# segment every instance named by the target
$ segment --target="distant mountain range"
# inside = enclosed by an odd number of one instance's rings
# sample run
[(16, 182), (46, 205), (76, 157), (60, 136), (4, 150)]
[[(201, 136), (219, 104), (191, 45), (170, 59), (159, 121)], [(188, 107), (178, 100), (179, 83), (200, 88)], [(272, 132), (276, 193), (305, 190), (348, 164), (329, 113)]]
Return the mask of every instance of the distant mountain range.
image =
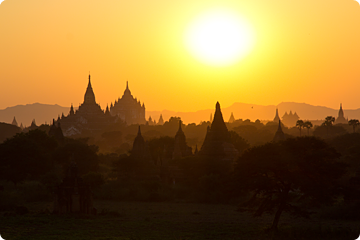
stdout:
[[(309, 120), (321, 120), (328, 116), (332, 116), (337, 117), (339, 109), (334, 109), (321, 106), (314, 106), (306, 103), (284, 102), (277, 105), (267, 105), (267, 106), (251, 104), (239, 103), (237, 102), (228, 107), (222, 109), (223, 116), (225, 121), (228, 121), (232, 112), (236, 120), (237, 119), (249, 119), (253, 121), (257, 119), (264, 121), (269, 120), (274, 120), (276, 109), (277, 107), (281, 118), (285, 112), (289, 113), (291, 111), (299, 115), (300, 119)], [(190, 122), (198, 123), (205, 120), (208, 121), (210, 118), (210, 114), (214, 114), (215, 106), (214, 104), (214, 109), (209, 109), (192, 112), (178, 112), (165, 110), (161, 111), (147, 111), (147, 117), (150, 116), (157, 121), (162, 113), (164, 121), (168, 119), (172, 116), (179, 116), (186, 123), (192, 123)], [(360, 109), (352, 110), (344, 110), (345, 117), (359, 119), (360, 119)]]
[[(229, 120), (231, 113), (234, 114), (235, 119), (249, 119), (253, 121), (257, 119), (262, 120), (272, 120), (275, 115), (276, 108), (278, 108), (280, 117), (282, 117), (286, 111), (288, 113), (291, 111), (297, 113), (301, 119), (308, 120), (320, 120), (325, 119), (326, 116), (332, 116), (337, 117), (339, 109), (334, 109), (321, 106), (315, 106), (304, 103), (284, 102), (277, 105), (270, 105), (266, 106), (241, 103), (235, 103), (229, 107), (221, 107), (225, 122)], [(14, 117), (15, 116), (19, 126), (21, 123), (25, 126), (29, 126), (34, 118), (37, 125), (51, 122), (53, 118), (57, 119), (63, 112), (66, 116), (69, 111), (69, 107), (64, 107), (57, 105), (34, 103), (35, 104), (19, 105), (0, 110), (0, 122), (11, 123)], [(160, 111), (146, 111), (146, 116), (147, 120), (150, 116), (157, 122), (161, 113), (165, 122), (166, 121), (173, 116), (181, 117), (184, 123), (199, 123), (202, 121), (209, 121), (211, 114), (214, 114), (215, 108), (215, 104), (213, 109), (200, 110), (195, 112), (178, 112), (166, 110)], [(350, 110), (344, 109), (345, 116), (349, 119), (360, 119), (360, 109)]]
[(53, 118), (57, 119), (63, 112), (66, 116), (69, 111), (69, 107), (64, 107), (57, 105), (53, 105), (37, 103), (32, 103), (34, 104), (19, 105), (0, 110), (0, 122), (12, 123), (14, 117), (16, 117), (16, 121), (20, 127), (21, 122), (25, 128), (25, 126), (30, 126), (32, 121), (35, 119), (36, 124), (39, 125), (52, 122)]

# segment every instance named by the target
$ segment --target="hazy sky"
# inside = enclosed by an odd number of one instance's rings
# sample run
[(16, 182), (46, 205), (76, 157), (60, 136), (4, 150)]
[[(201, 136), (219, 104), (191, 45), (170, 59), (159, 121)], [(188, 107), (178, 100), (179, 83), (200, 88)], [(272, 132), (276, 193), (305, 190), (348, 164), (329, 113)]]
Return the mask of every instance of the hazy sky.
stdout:
[[(342, 101), (344, 108), (360, 108), (360, 4), (353, 0), (304, 0), (300, 1), (278, 0), (186, 0), (179, 1), (159, 0), (146, 1), (142, 0), (121, 1), (116, 0), (5, 0), (0, 6), (0, 108), (36, 102), (68, 106), (72, 103), (76, 106), (83, 101), (89, 71), (91, 71), (93, 88), (98, 102), (103, 108), (122, 95), (127, 81), (134, 96), (144, 102), (147, 110), (159, 110), (192, 111), (213, 107), (218, 100), (224, 108), (236, 102), (270, 105), (286, 101), (303, 102), (337, 108)], [(186, 30), (199, 15), (212, 9), (231, 9), (250, 25), (255, 35), (254, 47), (247, 57), (229, 66), (211, 66), (199, 61), (186, 48), (184, 38)]]

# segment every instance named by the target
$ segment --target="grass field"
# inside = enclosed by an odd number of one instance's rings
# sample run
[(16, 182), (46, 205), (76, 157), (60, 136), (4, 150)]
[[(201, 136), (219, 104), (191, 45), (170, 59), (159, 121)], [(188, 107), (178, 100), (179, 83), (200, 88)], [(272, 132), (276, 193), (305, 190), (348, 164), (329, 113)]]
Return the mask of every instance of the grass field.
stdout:
[(0, 217), (0, 234), (6, 240), (37, 239), (41, 240), (64, 239), (134, 240), (147, 239), (166, 239), (177, 240), (194, 239), (198, 240), (207, 239), (255, 239), (259, 240), (266, 239), (328, 239), (355, 240), (360, 234), (360, 222), (349, 221), (321, 220), (317, 215), (309, 220), (292, 218), (286, 215), (282, 216), (280, 224), (280, 232), (276, 235), (267, 234), (265, 230), (272, 222), (272, 216), (266, 216), (259, 218), (253, 218), (250, 214), (237, 212), (234, 205), (218, 205), (170, 202), (162, 203), (122, 202), (96, 201), (95, 205), (99, 212), (97, 216), (63, 215), (54, 215), (43, 213), (46, 207), (51, 207), (51, 203), (34, 203), (27, 205), (30, 213), (23, 215), (16, 215), (9, 213), (3, 213)]

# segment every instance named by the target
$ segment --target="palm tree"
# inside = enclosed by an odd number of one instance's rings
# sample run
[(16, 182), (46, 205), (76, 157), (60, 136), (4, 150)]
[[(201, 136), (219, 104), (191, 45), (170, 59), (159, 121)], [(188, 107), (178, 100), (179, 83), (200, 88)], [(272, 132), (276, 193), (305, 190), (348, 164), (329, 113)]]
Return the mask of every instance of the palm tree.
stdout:
[(356, 119), (352, 119), (348, 121), (348, 124), (353, 127), (353, 132), (355, 133), (356, 128), (359, 124), (360, 126), (360, 124), (359, 120)]
[(298, 120), (296, 123), (296, 127), (298, 127), (300, 132), (300, 137), (301, 135), (301, 128), (305, 127), (304, 126), (304, 124), (303, 120)]
[(327, 116), (325, 119), (324, 123), (322, 125), (327, 127), (327, 136), (328, 134), (329, 129), (335, 121), (335, 118), (331, 116)]
[(308, 136), (309, 134), (309, 129), (313, 127), (313, 125), (310, 121), (306, 121), (305, 123), (304, 121), (304, 128), (307, 128), (308, 132)]

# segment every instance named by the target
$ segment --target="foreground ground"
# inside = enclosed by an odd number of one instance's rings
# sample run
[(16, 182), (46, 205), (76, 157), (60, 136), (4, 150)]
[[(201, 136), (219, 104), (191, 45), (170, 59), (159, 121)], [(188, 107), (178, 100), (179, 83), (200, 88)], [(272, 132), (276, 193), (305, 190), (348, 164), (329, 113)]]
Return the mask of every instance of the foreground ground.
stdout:
[(11, 213), (0, 214), (0, 234), (5, 240), (36, 239), (50, 240), (55, 239), (77, 239), (127, 240), (150, 239), (190, 240), (211, 239), (255, 239), (259, 240), (266, 239), (332, 239), (355, 240), (360, 234), (360, 222), (350, 221), (321, 220), (315, 216), (311, 220), (294, 219), (284, 215), (281, 220), (280, 233), (276, 235), (266, 234), (265, 229), (271, 224), (272, 216), (267, 216), (260, 218), (254, 218), (249, 214), (236, 212), (236, 206), (228, 205), (218, 205), (183, 203), (153, 203), (131, 202), (114, 202), (100, 201), (95, 204), (100, 213), (96, 216), (86, 216), (52, 215), (43, 211), (47, 208), (51, 208), (51, 203), (33, 203), (28, 206), (30, 213), (23, 215), (15, 215)]

